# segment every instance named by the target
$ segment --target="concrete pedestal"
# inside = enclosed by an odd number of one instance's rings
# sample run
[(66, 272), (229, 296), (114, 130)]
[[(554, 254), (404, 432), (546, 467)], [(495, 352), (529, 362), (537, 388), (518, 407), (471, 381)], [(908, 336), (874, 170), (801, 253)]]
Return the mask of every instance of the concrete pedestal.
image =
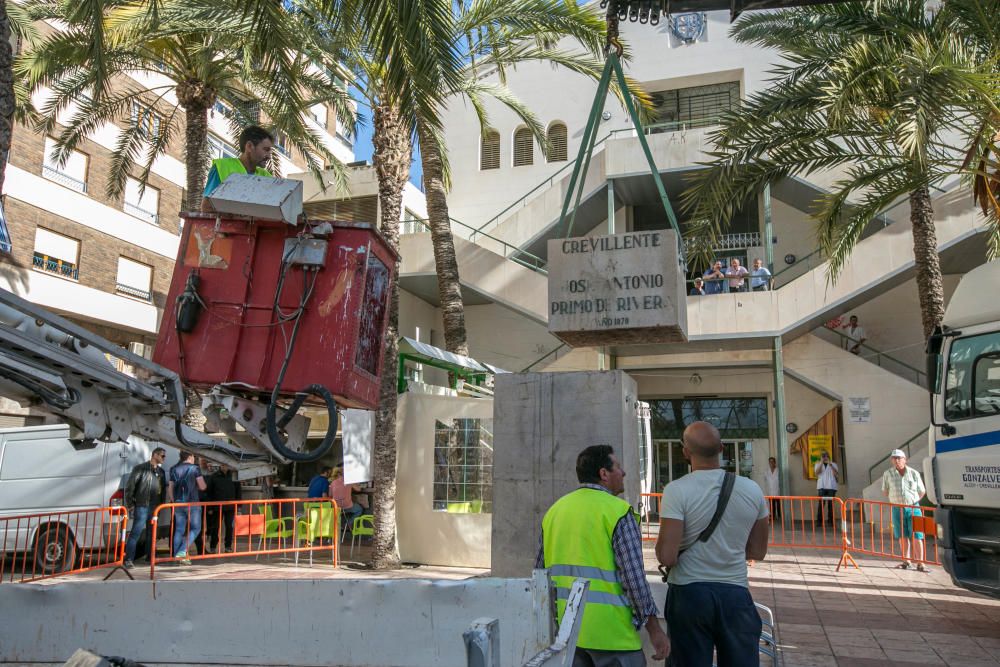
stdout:
[(624, 497), (633, 505), (637, 504), (639, 491), (639, 453), (636, 408), (637, 385), (624, 371), (585, 371), (581, 372), (506, 374), (496, 376), (494, 403), (493, 521), (492, 530), (492, 572), (495, 577), (529, 576), (537, 551), (542, 517), (553, 502), (579, 486), (575, 470), (576, 457), (583, 448), (596, 444), (611, 444), (626, 472)]

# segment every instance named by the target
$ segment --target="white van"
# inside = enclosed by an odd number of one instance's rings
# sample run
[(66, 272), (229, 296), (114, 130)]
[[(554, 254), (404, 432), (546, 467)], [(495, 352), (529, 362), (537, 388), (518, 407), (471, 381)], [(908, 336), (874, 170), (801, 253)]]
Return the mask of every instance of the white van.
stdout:
[[(124, 484), (132, 467), (149, 459), (152, 447), (138, 438), (112, 443), (97, 441), (86, 444), (70, 440), (70, 428), (64, 425), (0, 429), (0, 551), (34, 553), (35, 563), (26, 567), (29, 571), (48, 574), (72, 568), (78, 556), (88, 549), (114, 547), (121, 538), (122, 526), (105, 513), (80, 515), (77, 511), (122, 505)], [(52, 515), (31, 520), (11, 521), (2, 518), (38, 514)], [(101, 526), (90, 525), (100, 520)]]

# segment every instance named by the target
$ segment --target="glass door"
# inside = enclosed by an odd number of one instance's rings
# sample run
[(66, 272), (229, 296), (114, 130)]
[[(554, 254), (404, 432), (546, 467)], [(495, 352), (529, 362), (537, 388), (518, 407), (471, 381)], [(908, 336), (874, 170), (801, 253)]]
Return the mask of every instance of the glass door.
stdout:
[(720, 455), (720, 465), (726, 471), (735, 473), (741, 476), (750, 477), (752, 472), (752, 441), (723, 441), (723, 449)]

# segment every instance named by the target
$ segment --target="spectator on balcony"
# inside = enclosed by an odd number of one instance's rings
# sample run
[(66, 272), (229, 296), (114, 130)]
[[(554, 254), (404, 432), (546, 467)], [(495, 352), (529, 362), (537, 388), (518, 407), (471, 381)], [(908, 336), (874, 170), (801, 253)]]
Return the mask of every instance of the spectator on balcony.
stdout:
[(740, 292), (745, 290), (746, 284), (745, 277), (749, 275), (748, 271), (745, 267), (741, 266), (740, 261), (733, 257), (730, 262), (730, 267), (726, 270), (725, 275), (728, 280), (728, 292)]
[(704, 281), (701, 277), (696, 277), (693, 282), (693, 286), (690, 291), (690, 295), (702, 295), (706, 294), (706, 291)]
[(855, 315), (850, 316), (848, 324), (842, 327), (846, 334), (849, 340), (854, 344), (847, 349), (853, 354), (858, 355), (860, 351), (860, 347), (866, 339), (866, 335), (864, 330), (859, 324), (858, 317)]
[(725, 276), (722, 267), (722, 262), (717, 260), (710, 268), (705, 271), (703, 275), (704, 281), (704, 294), (718, 294), (723, 292), (723, 287)]
[(753, 262), (753, 269), (750, 273), (751, 276), (750, 283), (752, 291), (768, 291), (771, 287), (771, 273), (768, 269), (764, 267), (760, 258), (755, 258)]

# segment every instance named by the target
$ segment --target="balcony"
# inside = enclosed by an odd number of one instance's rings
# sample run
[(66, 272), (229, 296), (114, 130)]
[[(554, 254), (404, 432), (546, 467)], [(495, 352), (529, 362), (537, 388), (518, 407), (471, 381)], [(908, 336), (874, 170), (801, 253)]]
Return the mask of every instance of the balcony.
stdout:
[(47, 256), (36, 252), (33, 257), (33, 267), (40, 270), (75, 280), (79, 280), (79, 269), (75, 264)]
[(123, 209), (128, 214), (154, 225), (158, 225), (158, 214), (126, 201), (124, 204)]
[(47, 179), (71, 189), (84, 194), (87, 192), (87, 183), (61, 171), (54, 167), (47, 164), (43, 166), (42, 175)]
[(122, 283), (116, 283), (116, 293), (131, 297), (145, 301), (151, 301), (151, 290), (138, 288)]

